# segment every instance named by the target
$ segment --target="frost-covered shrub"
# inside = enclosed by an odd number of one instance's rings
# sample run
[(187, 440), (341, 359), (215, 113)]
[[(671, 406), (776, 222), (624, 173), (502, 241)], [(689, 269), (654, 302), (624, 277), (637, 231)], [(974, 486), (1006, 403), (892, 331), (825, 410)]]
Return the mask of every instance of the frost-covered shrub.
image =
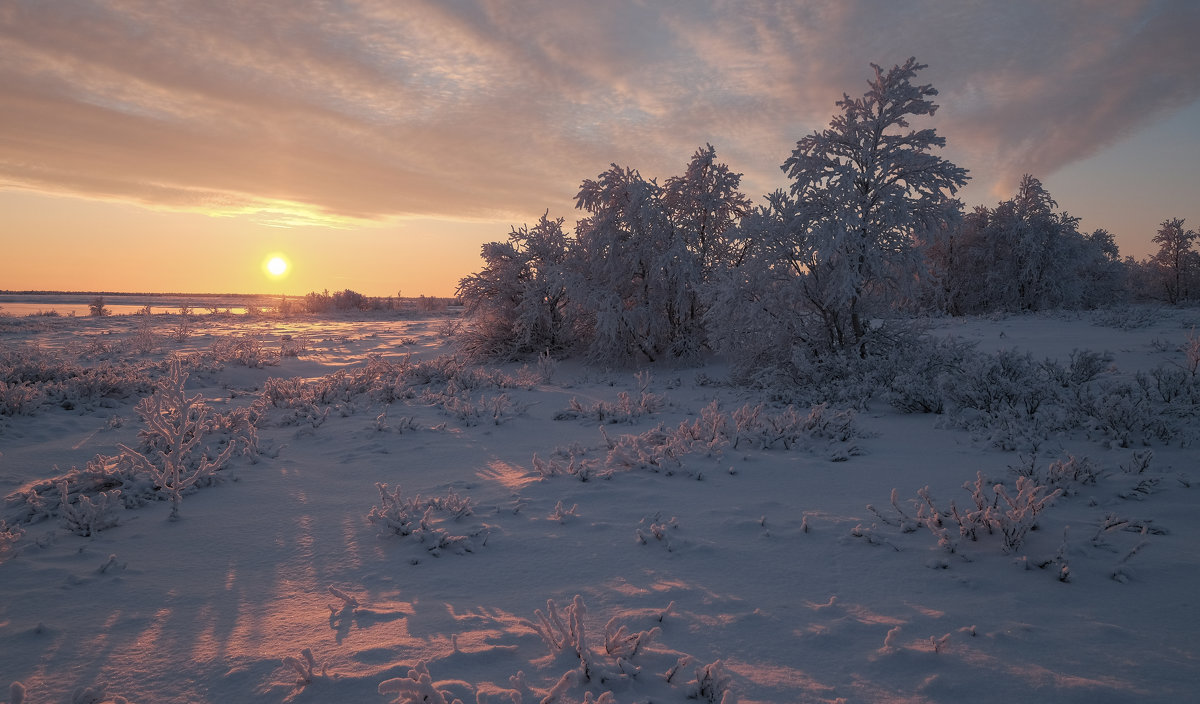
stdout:
[(802, 440), (826, 440), (839, 443), (846, 443), (859, 434), (855, 421), (855, 412), (848, 409), (833, 409), (825, 404), (814, 405), (806, 414), (789, 405), (786, 409), (777, 413), (766, 412), (763, 404), (754, 406), (745, 405), (731, 414), (734, 427), (732, 445), (735, 449), (744, 443), (763, 449), (770, 449), (778, 444), (789, 450)]
[(1156, 367), (1149, 372), (1138, 372), (1135, 378), (1137, 384), (1158, 403), (1169, 405), (1179, 403), (1190, 405), (1194, 403), (1193, 397), (1197, 389), (1190, 382), (1187, 372), (1177, 367), (1163, 365)]
[(639, 389), (636, 397), (625, 391), (618, 392), (616, 401), (612, 403), (600, 400), (586, 406), (573, 397), (570, 401), (568, 408), (555, 415), (555, 420), (584, 418), (597, 420), (602, 423), (629, 423), (640, 417), (656, 413), (666, 406), (667, 400), (665, 395), (648, 391), (650, 377), (648, 373), (638, 373)]
[[(121, 445), (117, 455), (97, 455), (81, 469), (73, 467), (67, 472), (36, 482), (6, 497), (5, 503), (11, 509), (10, 518), (25, 523), (58, 517), (63, 519), (71, 530), (86, 535), (114, 524), (118, 503), (127, 508), (139, 507), (153, 501), (167, 499), (173, 502), (172, 517), (177, 516), (179, 500), (186, 491), (216, 482), (216, 474), (237, 450), (254, 457), (258, 449), (252, 409), (236, 409), (225, 415), (214, 413), (198, 402), (199, 396), (188, 399), (182, 390), (182, 381), (186, 376), (175, 363), (172, 374), (159, 382), (161, 390), (138, 406), (147, 426), (141, 431), (142, 447), (140, 451)], [(216, 453), (204, 443), (210, 442), (225, 447)]]
[(72, 468), (68, 472), (33, 483), (21, 490), (8, 495), (4, 501), (11, 510), (10, 518), (25, 524), (62, 516), (61, 509), (64, 501), (63, 486), (67, 488), (65, 500), (69, 502), (77, 502), (79, 496), (91, 496), (119, 489), (121, 499), (125, 507), (136, 507), (157, 499), (156, 487), (148, 477), (136, 473), (127, 461), (121, 455), (113, 456), (98, 455), (86, 463), (83, 469)]
[(1095, 486), (1101, 474), (1099, 468), (1086, 457), (1077, 458), (1072, 455), (1066, 459), (1053, 461), (1047, 468), (1044, 481), (1047, 485), (1060, 488), (1066, 493), (1077, 493), (1077, 486)]
[[(131, 464), (133, 471), (147, 475), (172, 503), (171, 519), (177, 519), (183, 493), (193, 487), (207, 485), (235, 452), (237, 443), (231, 439), (219, 453), (210, 456), (211, 449), (200, 445), (211, 432), (211, 411), (201, 400), (200, 393), (188, 398), (184, 388), (187, 376), (178, 359), (171, 361), (169, 374), (158, 382), (154, 393), (139, 403), (136, 409), (146, 427), (139, 434), (146, 454), (124, 445), (119, 445), (123, 458)], [(245, 438), (243, 444), (251, 441)]]
[(461, 700), (453, 697), (450, 691), (437, 689), (433, 682), (425, 661), (421, 661), (402, 678), (392, 678), (380, 683), (377, 688), (380, 695), (393, 695), (397, 697), (391, 700), (391, 704), (463, 704)]
[(95, 533), (118, 524), (120, 519), (114, 514), (123, 509), (119, 499), (122, 492), (118, 489), (99, 492), (91, 495), (80, 493), (76, 495), (74, 503), (70, 501), (68, 483), (64, 481), (59, 483), (60, 499), (59, 511), (67, 528), (78, 535), (88, 538)]
[(1032, 355), (1011, 350), (1003, 350), (994, 355), (976, 356), (966, 360), (960, 372), (952, 376), (945, 384), (947, 396), (961, 409), (974, 409), (990, 416), (998, 415), (1032, 417), (1051, 396), (1051, 377), (1046, 367), (1033, 359)]
[(109, 398), (121, 398), (148, 393), (151, 388), (150, 374), (157, 365), (146, 361), (130, 362), (125, 360), (114, 362), (105, 360), (95, 364), (86, 366), (57, 352), (45, 350), (33, 345), (0, 346), (0, 415), (27, 415), (35, 413), (41, 408), (56, 405), (69, 410), (80, 404), (101, 402)]
[(581, 596), (576, 594), (569, 606), (561, 609), (552, 598), (547, 600), (546, 611), (535, 610), (536, 621), (528, 623), (546, 643), (552, 657), (559, 657), (573, 665), (551, 689), (546, 701), (553, 701), (575, 688), (586, 687), (591, 683), (603, 685), (607, 690), (613, 683), (632, 681), (640, 672), (640, 668), (633, 662), (662, 631), (656, 626), (644, 631), (635, 632), (623, 625), (617, 625), (617, 616), (609, 620), (604, 629), (604, 653), (593, 650), (589, 641), (586, 624), (587, 609)]
[(712, 704), (735, 704), (736, 700), (730, 690), (732, 678), (726, 671), (721, 661), (718, 660), (695, 670), (695, 682), (688, 697)]
[(191, 336), (193, 329), (192, 321), (188, 313), (181, 313), (179, 319), (175, 324), (170, 327), (167, 334), (169, 338), (176, 342), (184, 342)]
[(372, 507), (366, 518), (377, 525), (381, 531), (403, 537), (412, 536), (431, 553), (438, 554), (445, 549), (460, 554), (473, 551), (487, 543), (487, 526), (473, 528), (462, 535), (451, 534), (444, 526), (448, 521), (458, 521), (472, 514), (473, 503), (469, 498), (463, 497), (452, 491), (444, 496), (426, 497), (419, 495), (404, 497), (399, 486), (392, 489), (385, 483), (376, 483), (380, 497), (380, 505)]
[(1144, 474), (1149, 468), (1154, 455), (1153, 451), (1134, 451), (1129, 461), (1120, 465), (1122, 472), (1126, 474)]
[(550, 354), (549, 351), (544, 351), (537, 357), (537, 368), (541, 383), (550, 383), (557, 372), (558, 364), (557, 359)]
[(282, 664), (293, 669), (298, 675), (296, 685), (300, 687), (306, 686), (312, 683), (315, 678), (327, 676), (327, 671), (323, 664), (318, 675), (316, 662), (311, 649), (306, 648), (301, 651), (301, 657), (289, 656), (282, 659)]
[(1043, 471), (1038, 463), (1035, 455), (1021, 457), (1019, 464), (1009, 467), (1018, 476), (1024, 476), (1047, 486), (1061, 489), (1066, 496), (1078, 493), (1079, 486), (1095, 486), (1103, 474), (1100, 468), (1086, 457), (1076, 457), (1070, 454), (1064, 459), (1053, 460)]
[(673, 532), (678, 529), (679, 525), (675, 517), (664, 520), (660, 512), (644, 518), (638, 523), (640, 527), (635, 530), (635, 536), (639, 545), (649, 545), (652, 541), (665, 547), (668, 552), (672, 552), (676, 549), (676, 545), (671, 539)]
[(559, 458), (552, 457), (548, 460), (544, 460), (535, 453), (532, 458), (531, 463), (534, 470), (543, 478), (548, 478), (558, 476), (573, 476), (582, 482), (586, 482), (594, 478), (607, 479), (612, 476), (612, 470), (593, 461), (579, 458), (576, 453), (571, 452), (565, 462)]
[(150, 307), (146, 306), (142, 311), (137, 314), (137, 320), (133, 332), (124, 341), (125, 348), (134, 354), (141, 355), (147, 355), (153, 352), (158, 342), (157, 336), (153, 328)]
[(939, 547), (951, 553), (958, 552), (961, 540), (978, 541), (983, 535), (1000, 534), (1002, 541), (1002, 549), (1007, 553), (1014, 553), (1023, 545), (1028, 532), (1036, 526), (1040, 514), (1063, 492), (1062, 488), (1052, 488), (1025, 474), (1018, 475), (1015, 484), (1016, 494), (1012, 494), (1003, 484), (996, 483), (989, 486), (981, 471), (974, 482), (964, 483), (963, 488), (971, 494), (971, 504), (961, 509), (951, 500), (948, 510), (939, 510), (927, 486), (918, 491), (915, 522), (898, 506), (895, 489), (892, 495), (892, 504), (900, 520), (889, 519), (868, 506), (884, 522), (909, 532), (919, 525), (926, 527), (937, 540)]
[(601, 426), (608, 449), (604, 467), (610, 472), (638, 468), (665, 470), (668, 474), (681, 467), (684, 456), (700, 453), (710, 457), (719, 457), (726, 447), (747, 443), (757, 449), (769, 449), (779, 445), (788, 451), (801, 445), (810, 446), (819, 441), (829, 450), (831, 459), (839, 462), (859, 453), (858, 448), (849, 443), (858, 433), (852, 410), (832, 410), (823, 405), (814, 406), (806, 415), (791, 406), (778, 413), (765, 412), (763, 405), (742, 407), (731, 414), (722, 413), (714, 400), (702, 410), (700, 418), (693, 421), (684, 421), (672, 429), (661, 425), (639, 434), (624, 434), (611, 439)]
[(289, 357), (293, 358), (297, 358), (308, 349), (308, 342), (303, 336), (282, 335), (280, 342), (279, 354), (281, 359)]
[(499, 425), (524, 410), (512, 401), (511, 397), (506, 393), (489, 396), (481, 394), (476, 401), (469, 391), (458, 388), (454, 381), (450, 381), (444, 390), (426, 389), (419, 398), (425, 404), (436, 407), (465, 425), (470, 426), (477, 425), (481, 420), (489, 419), (492, 424)]
[(259, 338), (248, 335), (241, 335), (227, 338), (219, 338), (213, 342), (207, 354), (212, 359), (219, 363), (228, 364), (234, 364), (251, 368), (261, 368), (265, 366), (273, 366), (279, 364), (279, 352), (268, 349)]
[(329, 311), (333, 306), (333, 300), (327, 289), (323, 293), (309, 292), (305, 297), (302, 304), (304, 310), (309, 313), (323, 313)]
[(370, 303), (366, 296), (350, 289), (336, 292), (332, 295), (332, 304), (335, 309), (346, 311), (363, 311), (371, 309)]
[(507, 393), (486, 395), (475, 391), (492, 388), (530, 387), (538, 382), (532, 373), (514, 376), (468, 364), (458, 355), (444, 355), (433, 359), (416, 362), (406, 359), (396, 364), (376, 356), (369, 357), (366, 365), (350, 369), (340, 369), (329, 375), (313, 379), (289, 378), (272, 378), (267, 380), (262, 393), (263, 403), (272, 407), (289, 409), (280, 422), (284, 424), (310, 423), (315, 427), (320, 425), (332, 409), (344, 417), (357, 412), (361, 396), (385, 405), (400, 401), (415, 401), (439, 408), (460, 421), (472, 425), (489, 418), (497, 425), (524, 411)]
[(1066, 402), (1072, 395), (1085, 394), (1087, 387), (1069, 382), (1075, 372), (1049, 361), (1037, 362), (1031, 355), (1006, 350), (993, 355), (972, 355), (965, 360), (960, 369), (944, 377), (942, 389), (951, 403), (949, 417), (952, 424), (975, 432), (981, 440), (1005, 450), (1036, 449), (1053, 433), (1079, 426), (1078, 413)]
[(1123, 448), (1147, 444), (1154, 437), (1170, 437), (1170, 433), (1161, 416), (1144, 387), (1136, 383), (1117, 382), (1113, 383), (1102, 383), (1096, 391), (1079, 395), (1076, 400), (1078, 409), (1087, 417), (1091, 428), (1105, 444), (1114, 444)]
[(29, 415), (36, 409), (42, 398), (41, 390), (27, 382), (10, 384), (0, 379), (0, 415), (14, 416), (19, 415)]
[(578, 517), (578, 504), (574, 504), (569, 508), (564, 506), (561, 500), (556, 502), (555, 508), (547, 517), (548, 520), (554, 521), (560, 523), (566, 523), (568, 519)]
[(905, 413), (944, 413), (946, 404), (945, 379), (959, 371), (970, 353), (970, 346), (950, 338), (930, 338), (913, 339), (907, 344), (897, 345), (889, 356), (879, 362), (891, 367), (895, 372), (887, 383), (886, 399), (895, 408)]

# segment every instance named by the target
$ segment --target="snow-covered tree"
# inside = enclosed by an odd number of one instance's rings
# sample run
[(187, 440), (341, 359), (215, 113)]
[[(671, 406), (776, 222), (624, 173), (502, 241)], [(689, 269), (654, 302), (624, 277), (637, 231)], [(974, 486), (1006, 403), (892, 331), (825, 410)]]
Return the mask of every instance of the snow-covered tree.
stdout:
[(1122, 260), (1113, 235), (1105, 229), (1099, 227), (1089, 235), (1083, 235), (1081, 265), (1079, 270), (1083, 292), (1080, 302), (1083, 307), (1094, 308), (1109, 305), (1128, 297), (1129, 270)]
[(1200, 267), (1200, 258), (1192, 248), (1198, 238), (1198, 232), (1184, 228), (1185, 219), (1179, 218), (1164, 220), (1152, 241), (1161, 248), (1152, 258), (1160, 271), (1163, 289), (1168, 301), (1173, 304), (1190, 297), (1196, 293), (1191, 290), (1191, 280)]
[(461, 340), (467, 352), (481, 357), (508, 358), (539, 352), (561, 353), (573, 343), (572, 314), (566, 297), (565, 264), (573, 241), (562, 229), (563, 219), (550, 219), (545, 212), (534, 227), (512, 228), (507, 242), (489, 242), (482, 247), (484, 270), (460, 280), (457, 292), (464, 304), (468, 323)]
[(727, 165), (717, 162), (715, 149), (710, 143), (695, 152), (683, 175), (668, 178), (664, 185), (663, 202), (668, 212), (675, 249), (682, 248), (689, 256), (679, 264), (690, 264), (690, 269), (680, 269), (686, 294), (677, 307), (668, 310), (668, 321), (672, 328), (670, 353), (677, 358), (693, 358), (708, 342), (703, 319), (711, 303), (714, 284), (724, 272), (740, 266), (745, 259), (747, 242), (737, 236), (737, 223), (750, 211), (751, 201), (739, 190), (741, 174), (731, 171)]
[(1086, 236), (1078, 231), (1078, 219), (1060, 210), (1039, 179), (1025, 174), (1014, 197), (991, 208), (981, 206), (965, 216), (961, 224), (930, 242), (926, 251), (931, 266), (927, 277), (941, 306), (953, 315), (997, 310), (1022, 311), (1046, 309), (1087, 307), (1110, 302), (1121, 295), (1125, 269), (1111, 235), (1103, 229)]
[(727, 165), (716, 162), (716, 149), (710, 143), (695, 152), (683, 175), (668, 178), (664, 185), (663, 199), (676, 234), (690, 251), (697, 256), (703, 273), (706, 277), (725, 267), (738, 265), (744, 260), (746, 243), (732, 235), (739, 220), (751, 210), (751, 200), (739, 191), (741, 174), (732, 172)]
[(810, 353), (837, 351), (866, 355), (872, 318), (886, 298), (906, 293), (920, 262), (913, 235), (955, 221), (961, 205), (951, 196), (967, 181), (966, 171), (931, 152), (946, 143), (933, 129), (910, 129), (909, 117), (932, 115), (938, 107), (930, 100), (938, 92), (930, 86), (911, 82), (924, 66), (911, 59), (887, 71), (872, 64), (875, 74), (861, 99), (844, 95), (828, 128), (802, 138), (782, 168), (792, 182), (788, 191), (768, 195), (768, 205), (744, 223), (738, 234), (748, 242), (755, 261), (736, 275), (744, 286), (738, 292), (726, 289), (718, 309), (736, 328), (723, 335), (722, 348), (740, 358), (749, 350), (739, 349), (742, 341), (786, 334), (773, 351), (759, 349), (786, 366), (797, 348)]
[(786, 243), (805, 270), (805, 298), (820, 318), (824, 344), (834, 349), (861, 349), (868, 332), (870, 312), (867, 297), (873, 287), (901, 285), (916, 266), (912, 236), (915, 230), (928, 228), (953, 217), (959, 206), (951, 197), (967, 180), (967, 171), (932, 153), (946, 143), (933, 129), (910, 130), (908, 117), (934, 114), (938, 107), (930, 99), (938, 93), (931, 85), (914, 85), (911, 80), (926, 66), (911, 59), (886, 71), (872, 63), (875, 74), (862, 98), (844, 97), (836, 103), (842, 112), (831, 120), (829, 128), (802, 138), (782, 168), (792, 181), (790, 189), (794, 209)]
[(534, 228), (514, 228), (508, 241), (483, 245), (484, 270), (460, 281), (458, 293), (466, 306), (467, 325), (461, 338), (466, 350), (484, 357), (510, 357), (548, 350), (561, 353), (574, 344), (585, 349), (592, 360), (608, 363), (643, 360), (695, 358), (708, 344), (703, 321), (710, 296), (709, 281), (743, 256), (739, 243), (730, 237), (736, 222), (749, 208), (749, 200), (737, 190), (742, 176), (716, 160), (716, 150), (709, 144), (695, 152), (683, 175), (670, 177), (664, 187), (643, 178), (637, 170), (614, 165), (607, 171), (581, 183), (576, 206), (587, 214), (577, 222), (573, 237), (563, 232), (562, 219), (550, 220), (545, 214)]
[(637, 170), (613, 165), (596, 179), (584, 180), (577, 195), (577, 207), (589, 214), (576, 224), (578, 247), (572, 262), (571, 299), (580, 306), (588, 343), (588, 356), (595, 361), (627, 361), (640, 357), (652, 361), (661, 354), (670, 333), (662, 312), (685, 304), (687, 293), (675, 271), (680, 267), (691, 269), (690, 255), (671, 235), (671, 226), (660, 188), (653, 180), (645, 181)]
[(664, 188), (635, 170), (614, 165), (596, 179), (582, 182), (576, 206), (587, 213), (575, 226), (578, 244), (572, 258), (573, 277), (568, 296), (579, 307), (589, 341), (588, 352), (592, 360), (608, 362), (695, 358), (707, 344), (703, 316), (708, 307), (706, 285), (717, 273), (741, 256), (737, 243), (728, 236), (735, 221), (748, 207), (748, 199), (737, 190), (741, 177), (716, 161), (715, 150), (709, 145), (696, 151), (683, 176), (669, 178)]

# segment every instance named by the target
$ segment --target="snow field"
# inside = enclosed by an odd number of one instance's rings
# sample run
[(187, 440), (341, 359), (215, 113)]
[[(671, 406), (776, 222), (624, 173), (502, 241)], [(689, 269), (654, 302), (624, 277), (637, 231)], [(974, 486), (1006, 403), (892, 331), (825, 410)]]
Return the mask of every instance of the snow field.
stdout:
[[(988, 434), (935, 414), (901, 414), (880, 397), (858, 408), (834, 407), (852, 433), (796, 431), (792, 443), (738, 435), (735, 415), (758, 408), (776, 423), (742, 427), (803, 427), (812, 407), (797, 404), (789, 426), (777, 391), (725, 386), (719, 360), (697, 369), (598, 370), (570, 362), (482, 367), (452, 361), (440, 320), (206, 321), (181, 341), (160, 333), (143, 353), (126, 346), (138, 328), (119, 318), (3, 322), (5, 351), (37, 349), (69, 366), (103, 368), (125, 380), (103, 394), (42, 384), (33, 412), (0, 416), (0, 489), (9, 496), (93, 459), (141, 449), (136, 403), (169, 378), (168, 356), (182, 355), (188, 397), (198, 394), (215, 415), (254, 408), (258, 456), (231, 454), (211, 487), (184, 489), (175, 522), (167, 499), (111, 511), (118, 523), (82, 538), (58, 515), (27, 523), (27, 505), (9, 497), (0, 529), (0, 649), (4, 683), (20, 681), (26, 703), (125, 699), (131, 702), (432, 701), (675, 701), (810, 702), (857, 701), (1184, 701), (1196, 678), (1194, 585), (1200, 569), (1192, 488), (1194, 419), (1180, 418), (1170, 440), (1126, 447), (1087, 429), (1039, 426), (1039, 448), (999, 449)], [(1088, 315), (937, 322), (930, 333), (974, 341), (983, 353), (1011, 349), (1066, 361), (1074, 348), (1112, 353), (1112, 381), (1183, 358), (1189, 332), (1186, 309), (1134, 330), (1099, 326)], [(969, 507), (979, 472), (986, 497), (998, 482), (1015, 498), (1020, 474), (1061, 494), (1048, 503), (1014, 549), (983, 527), (972, 542), (945, 512)], [(677, 434), (682, 422), (693, 428), (711, 407), (733, 429), (722, 443), (712, 433)], [(390, 510), (377, 485), (383, 483), (412, 529), (405, 536), (368, 514)], [(956, 549), (941, 546), (921, 506), (935, 505)]]

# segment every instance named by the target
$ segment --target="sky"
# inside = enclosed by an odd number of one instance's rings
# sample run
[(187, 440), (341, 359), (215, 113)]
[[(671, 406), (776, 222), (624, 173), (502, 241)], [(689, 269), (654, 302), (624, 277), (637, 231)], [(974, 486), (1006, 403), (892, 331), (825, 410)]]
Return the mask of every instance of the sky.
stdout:
[[(916, 79), (939, 90), (937, 113), (912, 125), (935, 128), (948, 142), (939, 154), (968, 169), (973, 181), (960, 195), (968, 208), (1009, 198), (1023, 173), (1033, 174), (1086, 231), (1102, 227), (1114, 233), (1123, 255), (1145, 257), (1160, 221), (1179, 216), (1200, 227), (1200, 3), (1193, 0), (864, 0), (762, 1), (278, 0), (0, 0), (0, 290), (75, 290), (300, 294), (349, 288), (370, 295), (452, 295), (459, 279), (481, 269), (480, 246), (548, 212), (573, 224), (578, 186), (616, 163), (662, 181), (681, 172), (697, 148), (711, 142), (753, 199), (787, 184), (780, 167), (800, 138), (827, 126), (841, 96), (865, 93), (873, 62), (888, 68), (913, 56), (928, 66)], [(271, 279), (263, 267), (272, 255), (292, 264), (284, 278)]]

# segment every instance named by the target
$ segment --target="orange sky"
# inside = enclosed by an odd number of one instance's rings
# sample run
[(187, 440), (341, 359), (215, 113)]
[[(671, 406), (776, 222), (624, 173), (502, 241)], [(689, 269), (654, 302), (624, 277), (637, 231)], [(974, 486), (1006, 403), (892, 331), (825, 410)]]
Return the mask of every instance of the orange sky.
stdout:
[[(969, 169), (974, 180), (963, 195), (968, 206), (1007, 198), (1023, 172), (1039, 176), (1064, 210), (1115, 233), (1123, 253), (1145, 257), (1158, 222), (1176, 216), (1200, 226), (1196, 184), (1200, 182), (1200, 50), (1200, 4), (1186, 0), (976, 3), (843, 1), (783, 3), (403, 2), (349, 1), (328, 6), (280, 0), (164, 6), (150, 0), (5, 3), (0, 12), (0, 289), (299, 293), (350, 288), (372, 295), (451, 295), (459, 278), (479, 269), (479, 246), (506, 237), (510, 225), (534, 222), (545, 210), (574, 221), (573, 196), (579, 184), (615, 162), (661, 180), (680, 171), (697, 146), (712, 142), (720, 158), (745, 175), (742, 187), (753, 199), (784, 184), (779, 167), (799, 138), (826, 125), (842, 92), (861, 94), (873, 62), (891, 65), (913, 55), (931, 67), (918, 78), (939, 88), (940, 111), (927, 123), (949, 140), (943, 155)], [(283, 252), (293, 265), (288, 277), (272, 282), (261, 271), (266, 255)]]

